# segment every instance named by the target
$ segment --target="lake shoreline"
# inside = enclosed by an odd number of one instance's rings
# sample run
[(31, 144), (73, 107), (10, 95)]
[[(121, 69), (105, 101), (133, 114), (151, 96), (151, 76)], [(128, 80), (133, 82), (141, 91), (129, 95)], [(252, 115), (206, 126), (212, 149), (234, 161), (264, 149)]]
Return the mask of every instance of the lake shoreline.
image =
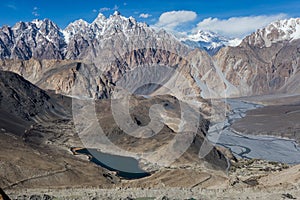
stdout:
[(72, 151), (74, 155), (84, 155), (88, 156), (90, 162), (91, 162), (112, 172), (119, 177), (125, 179), (130, 180), (143, 178), (147, 177), (151, 175), (152, 174), (143, 170), (139, 167), (139, 162), (135, 159), (132, 157), (128, 157), (117, 155), (108, 154), (95, 149), (79, 148), (71, 148), (71, 152)]

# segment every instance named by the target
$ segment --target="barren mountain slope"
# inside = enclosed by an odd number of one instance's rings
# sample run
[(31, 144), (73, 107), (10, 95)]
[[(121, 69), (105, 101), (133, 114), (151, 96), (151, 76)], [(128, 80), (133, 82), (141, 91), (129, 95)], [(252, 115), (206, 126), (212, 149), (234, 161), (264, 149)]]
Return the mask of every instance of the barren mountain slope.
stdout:
[(292, 19), (275, 22), (264, 28), (246, 37), (238, 47), (228, 47), (221, 49), (219, 53), (214, 57), (218, 66), (220, 66), (222, 72), (228, 81), (232, 83), (240, 92), (240, 96), (246, 96), (284, 92), (290, 93), (292, 94), (299, 91), (298, 83), (300, 56), (299, 50), (300, 44), (299, 35), (300, 19)]
[[(59, 97), (52, 98), (44, 91), (33, 85), (20, 76), (11, 72), (0, 72), (1, 101), (0, 104), (0, 113), (1, 117), (0, 124), (1, 128), (0, 139), (1, 162), (0, 179), (0, 188), (12, 188), (53, 187), (82, 187), (90, 185), (103, 185), (103, 187), (108, 187), (114, 182), (118, 182), (118, 179), (112, 175), (108, 175), (106, 179), (103, 175), (109, 173), (98, 167), (93, 165), (87, 161), (83, 161), (75, 157), (63, 146), (51, 145), (56, 138), (60, 138), (60, 144), (64, 144), (64, 138), (70, 137), (76, 139), (74, 129), (69, 117), (68, 112), (58, 103)], [(100, 177), (95, 179), (95, 175)]]

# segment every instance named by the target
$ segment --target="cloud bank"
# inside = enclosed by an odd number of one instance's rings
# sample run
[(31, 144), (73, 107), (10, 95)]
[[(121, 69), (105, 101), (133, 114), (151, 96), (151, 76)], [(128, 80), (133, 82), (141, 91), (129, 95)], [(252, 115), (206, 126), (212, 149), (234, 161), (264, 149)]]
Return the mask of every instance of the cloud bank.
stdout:
[(155, 25), (155, 26), (167, 29), (173, 29), (179, 26), (180, 25), (190, 22), (196, 19), (197, 18), (197, 14), (195, 13), (197, 12), (181, 10), (183, 11), (172, 11), (163, 13), (160, 17), (158, 21)]
[[(194, 24), (197, 17), (197, 12), (191, 11), (181, 10), (183, 11), (172, 11), (166, 12), (161, 14), (158, 21), (153, 26), (158, 28), (162, 28), (171, 31), (175, 33), (179, 30), (181, 34), (188, 32), (198, 32), (199, 30), (208, 31), (214, 32), (220, 35), (232, 38), (233, 37), (242, 38), (259, 29), (264, 27), (273, 22), (278, 20), (287, 18), (288, 16), (285, 14), (265, 15), (249, 16), (237, 17), (233, 17), (225, 19), (213, 18), (212, 17), (204, 19), (196, 24)], [(186, 30), (183, 25), (190, 25), (196, 27), (191, 30)], [(141, 14), (140, 17), (143, 18), (147, 18), (147, 15)]]
[(258, 16), (240, 17), (234, 17), (226, 19), (211, 18), (207, 18), (202, 21), (198, 23), (197, 28), (193, 31), (199, 30), (210, 31), (215, 32), (222, 35), (232, 37), (243, 37), (249, 34), (250, 33), (255, 31), (266, 26), (272, 22), (281, 19), (288, 17), (284, 14), (279, 14), (277, 15), (262, 15)]
[(139, 15), (139, 18), (145, 18), (145, 19), (150, 17), (153, 16), (147, 13), (143, 13)]

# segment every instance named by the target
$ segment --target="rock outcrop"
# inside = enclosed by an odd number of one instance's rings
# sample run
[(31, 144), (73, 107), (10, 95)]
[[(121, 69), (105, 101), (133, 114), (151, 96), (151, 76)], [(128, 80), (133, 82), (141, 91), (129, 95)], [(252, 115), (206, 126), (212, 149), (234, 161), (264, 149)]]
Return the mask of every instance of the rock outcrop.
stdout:
[(11, 114), (18, 117), (23, 120), (28, 121), (38, 121), (44, 119), (57, 117), (66, 115), (64, 109), (58, 104), (44, 91), (40, 89), (36, 86), (27, 81), (22, 77), (14, 73), (10, 72), (0, 71), (0, 89), (1, 87), (0, 96), (0, 106), (1, 110)]
[(221, 69), (222, 73), (227, 80), (239, 91), (239, 96), (246, 96), (284, 92), (292, 94), (299, 92), (298, 82), (300, 62), (300, 55), (299, 50), (300, 42), (299, 38), (300, 22), (299, 18), (275, 22), (264, 28), (246, 37), (238, 47), (228, 47), (221, 49), (219, 53), (214, 58), (217, 64)]

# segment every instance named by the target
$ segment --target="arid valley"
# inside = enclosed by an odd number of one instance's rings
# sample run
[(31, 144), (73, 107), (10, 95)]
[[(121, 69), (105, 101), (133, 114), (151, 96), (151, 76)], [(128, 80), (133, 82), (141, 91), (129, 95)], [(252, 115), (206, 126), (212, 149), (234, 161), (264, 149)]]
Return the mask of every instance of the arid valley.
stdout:
[[(44, 200), (149, 199), (199, 199), (203, 200), (220, 199), (300, 199), (300, 18), (285, 15), (275, 19), (268, 17), (268, 23), (238, 38), (225, 37), (209, 31), (176, 32), (173, 23), (194, 13), (183, 11), (174, 11), (162, 14), (156, 24), (152, 25), (140, 21), (149, 17), (146, 13), (137, 18), (124, 16), (114, 8), (103, 12), (116, 10), (108, 16), (100, 13), (90, 22), (80, 19), (67, 24), (64, 29), (50, 19), (20, 21), (11, 26), (3, 25), (0, 30), (0, 200)], [(160, 25), (167, 15), (175, 17), (175, 21), (167, 25)], [(207, 20), (198, 24), (202, 29)], [(229, 22), (235, 22), (236, 18), (230, 18)]]

